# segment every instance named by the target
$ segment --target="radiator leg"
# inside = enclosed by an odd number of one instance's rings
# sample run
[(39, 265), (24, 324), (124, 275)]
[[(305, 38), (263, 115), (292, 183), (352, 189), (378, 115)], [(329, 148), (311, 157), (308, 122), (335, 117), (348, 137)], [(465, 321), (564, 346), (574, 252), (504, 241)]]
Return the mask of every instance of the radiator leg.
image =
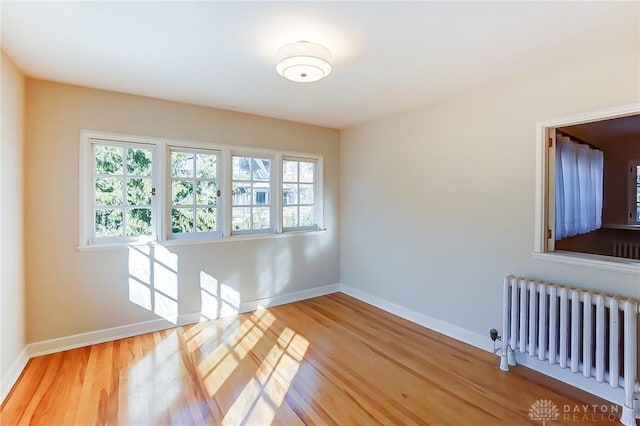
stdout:
[(500, 369), (503, 371), (508, 372), (509, 370), (509, 366), (506, 353), (508, 351), (508, 347), (503, 350), (503, 352), (500, 357)]
[(514, 350), (509, 347), (507, 349), (507, 359), (508, 365), (513, 366), (517, 365), (516, 364), (516, 361), (515, 354)]
[[(622, 408), (622, 413), (620, 418), (620, 422), (624, 425), (629, 426), (636, 426), (636, 412), (635, 407), (628, 407), (624, 404)], [(634, 405), (637, 405), (637, 400), (634, 400)]]

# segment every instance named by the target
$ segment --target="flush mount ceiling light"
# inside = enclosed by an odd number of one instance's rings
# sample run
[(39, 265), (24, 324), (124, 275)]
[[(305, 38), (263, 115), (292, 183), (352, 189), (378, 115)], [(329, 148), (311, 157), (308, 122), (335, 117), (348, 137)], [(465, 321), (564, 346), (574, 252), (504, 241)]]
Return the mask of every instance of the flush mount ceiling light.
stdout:
[(332, 69), (330, 64), (331, 52), (326, 48), (318, 44), (306, 41), (300, 41), (294, 43), (288, 44), (280, 48), (277, 53), (277, 61), (276, 70), (282, 76), (294, 82), (313, 82), (328, 76)]

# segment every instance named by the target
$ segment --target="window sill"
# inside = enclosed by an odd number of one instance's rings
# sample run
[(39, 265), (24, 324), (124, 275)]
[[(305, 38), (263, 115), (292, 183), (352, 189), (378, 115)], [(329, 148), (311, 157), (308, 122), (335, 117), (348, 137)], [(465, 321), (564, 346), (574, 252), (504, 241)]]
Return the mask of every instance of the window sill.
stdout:
[(605, 224), (601, 227), (607, 229), (618, 229), (629, 230), (640, 231), (640, 225), (636, 224)]
[(275, 239), (318, 235), (323, 234), (327, 228), (310, 231), (289, 231), (281, 233), (237, 235), (212, 239), (178, 239), (155, 241), (111, 243), (107, 244), (100, 244), (81, 246), (76, 247), (77, 251), (82, 252), (96, 251), (116, 249), (139, 246), (158, 245), (166, 247), (179, 246), (184, 246), (210, 244), (229, 243), (246, 241)]
[(532, 254), (535, 259), (557, 263), (585, 267), (610, 271), (634, 274), (640, 273), (640, 261), (632, 259), (618, 258), (607, 256), (597, 255), (585, 253), (577, 253), (560, 251), (549, 253), (533, 252)]

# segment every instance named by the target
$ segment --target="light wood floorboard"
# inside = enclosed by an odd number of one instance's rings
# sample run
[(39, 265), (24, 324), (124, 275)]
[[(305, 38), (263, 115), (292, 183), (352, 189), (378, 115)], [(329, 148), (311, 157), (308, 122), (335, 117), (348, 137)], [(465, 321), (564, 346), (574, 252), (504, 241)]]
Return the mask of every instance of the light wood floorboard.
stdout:
[(1, 425), (252, 425), (285, 424), (344, 425), (348, 424), (493, 425), (543, 424), (529, 418), (529, 409), (538, 399), (551, 400), (560, 410), (559, 419), (546, 421), (544, 425), (615, 424), (601, 411), (579, 408), (578, 417), (565, 417), (565, 405), (572, 410), (585, 404), (611, 407), (609, 403), (519, 366), (507, 374), (498, 370), (498, 357), (407, 321), (340, 293), (330, 295), (259, 311), (67, 351), (31, 359), (0, 411)]

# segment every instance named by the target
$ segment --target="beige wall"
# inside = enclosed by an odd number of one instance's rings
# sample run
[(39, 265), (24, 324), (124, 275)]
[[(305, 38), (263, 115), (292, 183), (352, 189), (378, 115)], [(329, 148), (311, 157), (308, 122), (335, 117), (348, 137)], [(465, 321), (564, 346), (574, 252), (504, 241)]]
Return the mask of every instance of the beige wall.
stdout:
[(609, 46), (607, 52), (581, 58), (568, 56), (564, 62), (544, 65), (535, 72), (427, 107), (341, 131), (341, 282), (436, 319), (474, 333), (477, 338), (484, 339), (491, 327), (501, 328), (502, 277), (511, 273), (638, 297), (640, 288), (638, 275), (603, 271), (536, 260), (531, 254), (534, 244), (536, 122), (640, 101), (640, 45), (631, 39), (628, 45)]
[(1, 110), (0, 121), (1, 125), (0, 158), (0, 338), (0, 376), (2, 380), (2, 397), (9, 390), (4, 387), (16, 377), (9, 377), (17, 372), (13, 368), (19, 368), (16, 363), (26, 344), (25, 307), (23, 212), (24, 188), (23, 184), (24, 112), (25, 79), (8, 56), (2, 50), (1, 55)]
[(156, 252), (177, 262), (178, 293), (176, 297), (180, 315), (201, 311), (201, 273), (205, 273), (239, 293), (242, 302), (338, 283), (339, 279), (338, 217), (339, 133), (335, 130), (202, 107), (28, 79), (27, 83), (26, 222), (26, 243), (28, 254), (26, 261), (28, 342), (32, 342), (155, 319), (157, 315), (131, 301), (128, 281), (132, 261), (127, 248), (78, 252), (78, 150), (80, 129), (87, 129), (171, 138), (253, 146), (324, 154), (324, 212), (326, 232), (305, 236), (167, 247)]

